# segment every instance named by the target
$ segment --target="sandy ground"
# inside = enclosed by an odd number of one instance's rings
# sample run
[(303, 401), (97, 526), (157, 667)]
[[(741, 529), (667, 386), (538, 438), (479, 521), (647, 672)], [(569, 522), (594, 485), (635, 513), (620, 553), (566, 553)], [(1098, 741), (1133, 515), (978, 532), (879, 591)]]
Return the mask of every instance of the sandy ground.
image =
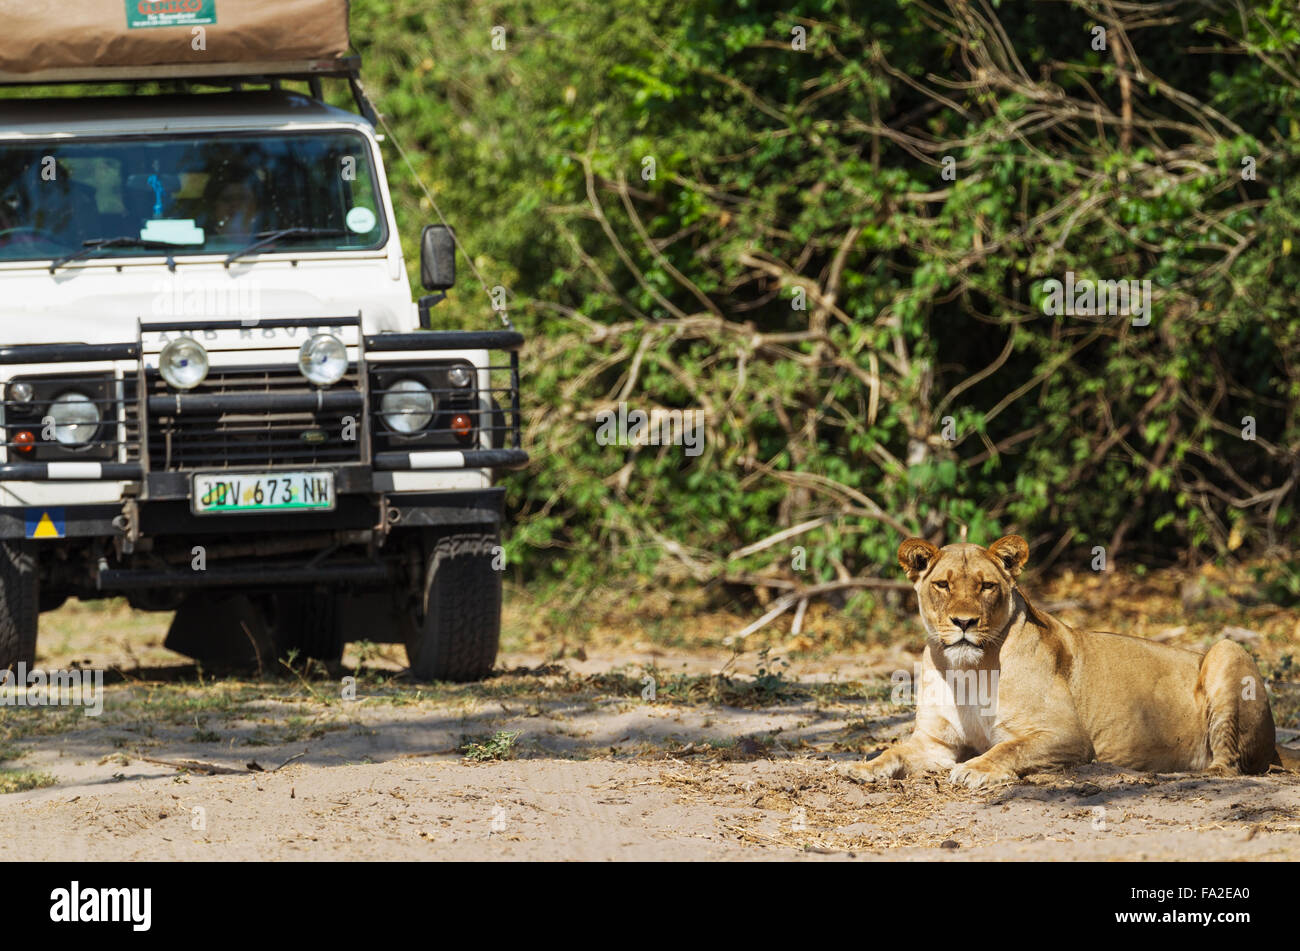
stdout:
[[(54, 638), (44, 664), (90, 661), (123, 666), (127, 676), (108, 686), (105, 715), (92, 719), (73, 709), (0, 710), (0, 770), (41, 776), (48, 785), (0, 796), (0, 860), (311, 859), (969, 860), (1300, 859), (1300, 776), (1277, 775), (1229, 780), (1129, 773), (1097, 764), (980, 794), (953, 787), (938, 777), (861, 787), (838, 777), (833, 768), (891, 742), (910, 730), (911, 711), (888, 702), (888, 670), (911, 667), (911, 656), (886, 652), (791, 662), (778, 678), (755, 682), (756, 657), (733, 659), (723, 683), (711, 676), (729, 661), (726, 654), (615, 651), (555, 662), (532, 652), (503, 655), (500, 675), (481, 685), (423, 688), (400, 676), (400, 649), (367, 659), (352, 700), (342, 699), (341, 671), (257, 680), (204, 680), (180, 658), (161, 652), (159, 623), (81, 614), (67, 618), (72, 635)], [(463, 754), (498, 731), (517, 733), (505, 759), (474, 763)], [(192, 761), (236, 772), (211, 774), (149, 761)], [(645, 700), (647, 669), (656, 675), (657, 696)]]

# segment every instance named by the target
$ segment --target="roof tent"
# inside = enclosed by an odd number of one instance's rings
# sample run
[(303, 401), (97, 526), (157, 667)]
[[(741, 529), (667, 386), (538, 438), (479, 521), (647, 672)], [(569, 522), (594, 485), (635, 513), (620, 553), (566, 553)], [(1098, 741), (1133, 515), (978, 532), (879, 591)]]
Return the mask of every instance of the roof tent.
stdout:
[(377, 118), (359, 83), (360, 57), (349, 55), (348, 0), (81, 0), (67, 4), (45, 4), (22, 0), (0, 0), (0, 24), (4, 25), (5, 41), (0, 48), (0, 86), (161, 82), (243, 88), (246, 84), (276, 87), (284, 80), (307, 82), (314, 98), (322, 99), (321, 79), (346, 79), (361, 113), (374, 124)]
[(5, 38), (0, 48), (0, 74), (8, 83), (85, 82), (225, 75), (248, 67), (279, 63), (301, 68), (306, 64), (336, 60), (348, 54), (348, 0), (78, 0), (72, 3), (34, 3), (29, 0), (0, 0), (0, 16)]

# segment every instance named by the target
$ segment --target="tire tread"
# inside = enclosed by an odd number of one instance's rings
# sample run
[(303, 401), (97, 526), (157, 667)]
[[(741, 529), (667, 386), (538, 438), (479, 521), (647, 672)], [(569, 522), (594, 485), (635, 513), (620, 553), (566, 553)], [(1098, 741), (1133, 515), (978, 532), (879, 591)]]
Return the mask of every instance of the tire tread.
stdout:
[(0, 670), (11, 668), (21, 661), (34, 666), (39, 616), (39, 587), (36, 554), (30, 545), (0, 541)]
[(438, 537), (428, 557), (423, 592), (423, 623), (417, 623), (406, 645), (412, 673), (417, 679), (461, 682), (480, 681), (491, 673), (499, 650), (501, 602), (501, 573), (492, 568), (493, 548), (500, 544), (496, 532), (466, 532)]

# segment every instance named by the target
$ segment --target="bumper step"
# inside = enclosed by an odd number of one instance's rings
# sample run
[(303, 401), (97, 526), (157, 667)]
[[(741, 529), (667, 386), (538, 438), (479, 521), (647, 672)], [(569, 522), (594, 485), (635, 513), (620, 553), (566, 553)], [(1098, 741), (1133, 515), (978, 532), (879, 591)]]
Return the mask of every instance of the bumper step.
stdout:
[(0, 464), (0, 481), (53, 481), (64, 480), (87, 481), (130, 481), (143, 479), (143, 468), (137, 463), (87, 462), (56, 462), (39, 463), (14, 463)]
[(375, 454), (373, 462), (375, 470), (398, 471), (416, 471), (446, 469), (467, 469), (490, 468), (519, 469), (528, 465), (529, 453), (520, 449), (475, 450), (441, 450), (398, 452), (380, 452)]

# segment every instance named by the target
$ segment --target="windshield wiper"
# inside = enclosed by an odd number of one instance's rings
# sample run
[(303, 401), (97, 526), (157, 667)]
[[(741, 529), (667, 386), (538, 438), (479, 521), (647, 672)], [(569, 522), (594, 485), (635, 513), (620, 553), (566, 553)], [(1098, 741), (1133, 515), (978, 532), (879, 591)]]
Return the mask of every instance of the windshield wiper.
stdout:
[(255, 240), (244, 248), (230, 254), (225, 260), (225, 265), (228, 266), (237, 259), (287, 238), (336, 237), (347, 236), (348, 232), (342, 229), (330, 228), (291, 227), (276, 230), (260, 232), (254, 236)]
[(49, 269), (52, 274), (60, 267), (72, 262), (86, 257), (95, 252), (105, 248), (128, 247), (152, 250), (172, 250), (181, 245), (154, 240), (148, 240), (128, 235), (110, 238), (84, 240), (82, 249), (68, 254), (52, 262)]

